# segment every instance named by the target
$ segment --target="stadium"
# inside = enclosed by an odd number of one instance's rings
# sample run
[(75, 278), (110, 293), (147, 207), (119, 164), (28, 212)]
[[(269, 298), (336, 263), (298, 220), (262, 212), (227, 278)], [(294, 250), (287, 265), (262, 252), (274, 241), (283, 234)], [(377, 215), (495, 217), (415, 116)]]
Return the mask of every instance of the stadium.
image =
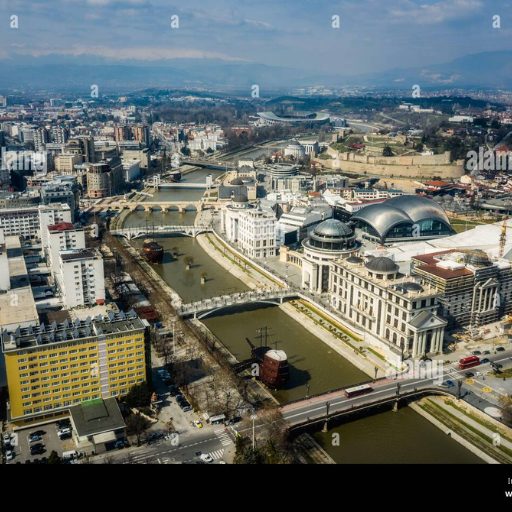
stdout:
[(327, 113), (303, 111), (301, 112), (295, 112), (283, 115), (277, 115), (272, 112), (260, 112), (256, 115), (267, 125), (279, 124), (298, 125), (303, 124), (318, 125), (330, 122), (330, 115)]

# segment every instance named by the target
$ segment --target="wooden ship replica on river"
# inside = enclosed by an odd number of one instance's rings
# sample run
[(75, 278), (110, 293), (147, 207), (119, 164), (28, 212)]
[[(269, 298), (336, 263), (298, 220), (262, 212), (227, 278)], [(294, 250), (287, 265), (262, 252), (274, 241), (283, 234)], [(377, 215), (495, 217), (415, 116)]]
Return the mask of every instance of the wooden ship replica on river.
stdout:
[(153, 237), (145, 239), (143, 245), (142, 250), (142, 254), (146, 261), (150, 263), (154, 263), (159, 264), (162, 262), (164, 254), (164, 250), (163, 246), (157, 243), (154, 238), (154, 224), (153, 227)]
[(271, 389), (283, 389), (289, 377), (289, 367), (286, 353), (282, 350), (272, 349), (268, 344), (268, 327), (258, 329), (259, 333), (260, 345), (256, 347), (247, 337), (246, 340), (251, 348), (251, 358), (235, 365), (235, 371), (239, 372), (256, 364), (259, 370), (257, 376), (261, 382)]

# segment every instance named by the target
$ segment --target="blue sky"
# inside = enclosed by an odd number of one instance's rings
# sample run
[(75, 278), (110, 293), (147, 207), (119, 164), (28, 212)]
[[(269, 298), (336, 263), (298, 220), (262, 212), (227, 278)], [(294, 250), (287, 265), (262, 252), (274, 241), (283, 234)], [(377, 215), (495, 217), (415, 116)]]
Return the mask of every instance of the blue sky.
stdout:
[[(121, 61), (132, 58), (149, 61), (179, 58), (217, 58), (307, 69), (316, 72), (353, 74), (377, 71), (398, 67), (412, 67), (448, 61), (468, 54), (496, 50), (512, 50), (512, 0), (350, 0), (334, 1), (312, 0), (189, 0), (180, 2), (157, 0), (0, 0), (0, 58), (16, 59), (20, 55), (41, 56), (56, 54), (77, 56), (92, 55)], [(9, 29), (10, 17), (13, 13), (19, 17), (19, 29)], [(179, 15), (180, 29), (170, 28), (171, 15)], [(493, 15), (501, 15), (501, 29), (493, 29)], [(340, 29), (332, 29), (332, 15), (340, 16)]]

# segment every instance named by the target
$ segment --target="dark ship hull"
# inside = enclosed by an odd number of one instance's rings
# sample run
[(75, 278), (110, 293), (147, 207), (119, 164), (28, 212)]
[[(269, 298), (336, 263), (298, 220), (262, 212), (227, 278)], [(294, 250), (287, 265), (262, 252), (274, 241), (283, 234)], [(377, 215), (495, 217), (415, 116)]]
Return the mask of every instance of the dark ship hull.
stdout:
[(153, 240), (146, 240), (143, 245), (142, 251), (145, 258), (148, 262), (158, 264), (162, 262), (164, 253), (164, 250), (162, 246)]

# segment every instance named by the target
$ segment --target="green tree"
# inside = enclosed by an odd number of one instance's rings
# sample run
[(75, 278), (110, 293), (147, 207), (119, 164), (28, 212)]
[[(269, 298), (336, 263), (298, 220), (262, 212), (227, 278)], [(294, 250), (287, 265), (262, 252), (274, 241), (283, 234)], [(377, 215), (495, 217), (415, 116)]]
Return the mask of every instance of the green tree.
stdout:
[(137, 408), (147, 406), (150, 404), (150, 399), (152, 394), (152, 390), (146, 382), (142, 382), (142, 383), (134, 385), (129, 391), (123, 400), (127, 407), (133, 408)]
[(140, 446), (141, 442), (140, 442), (142, 434), (146, 431), (150, 424), (149, 421), (140, 414), (132, 414), (126, 418), (127, 435), (132, 436), (136, 436), (137, 442), (137, 446)]
[(383, 151), (382, 156), (386, 157), (390, 157), (394, 156), (394, 154), (391, 149), (390, 146), (385, 146), (383, 149)]
[(62, 460), (54, 449), (53, 449), (48, 458), (48, 464), (62, 464)]

